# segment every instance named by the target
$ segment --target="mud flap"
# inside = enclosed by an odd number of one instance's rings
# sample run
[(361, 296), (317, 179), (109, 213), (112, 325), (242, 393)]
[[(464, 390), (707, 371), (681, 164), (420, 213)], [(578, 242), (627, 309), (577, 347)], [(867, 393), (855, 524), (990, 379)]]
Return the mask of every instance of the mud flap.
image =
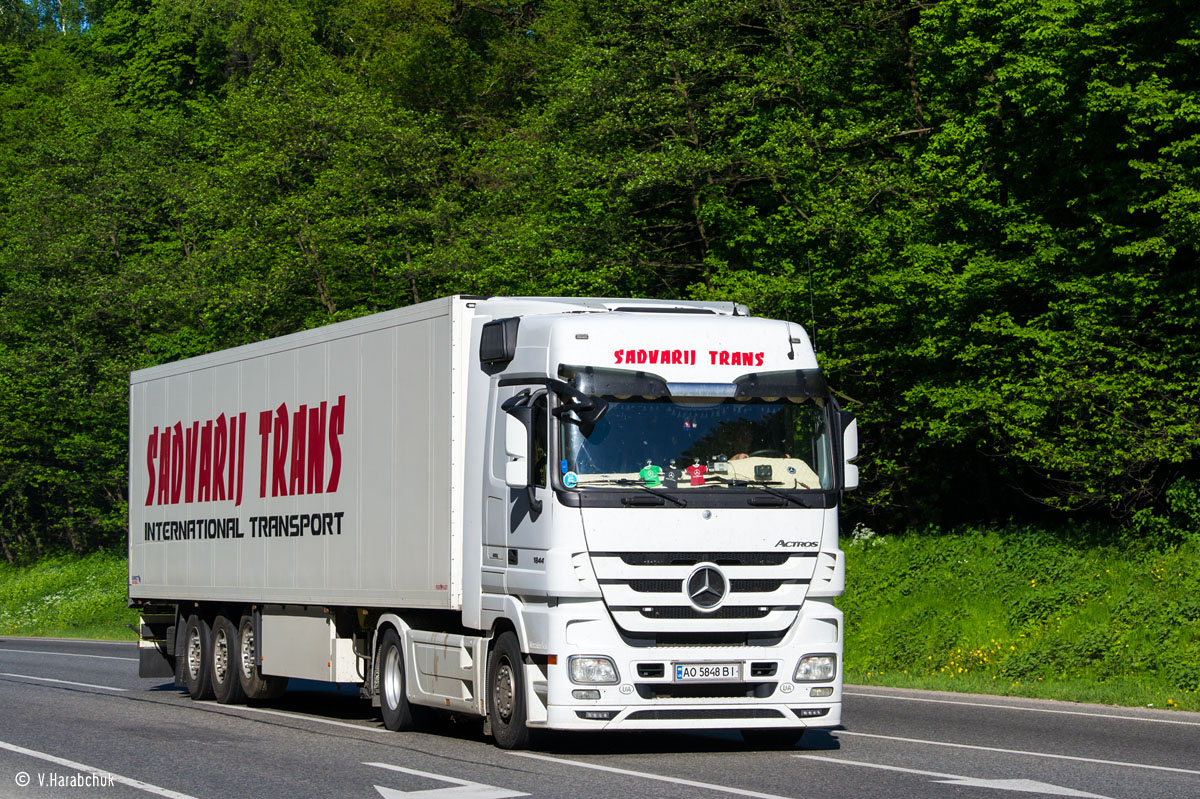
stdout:
[(175, 611), (152, 612), (148, 610), (142, 613), (139, 626), (140, 632), (138, 645), (139, 663), (139, 677), (148, 678), (175, 677)]

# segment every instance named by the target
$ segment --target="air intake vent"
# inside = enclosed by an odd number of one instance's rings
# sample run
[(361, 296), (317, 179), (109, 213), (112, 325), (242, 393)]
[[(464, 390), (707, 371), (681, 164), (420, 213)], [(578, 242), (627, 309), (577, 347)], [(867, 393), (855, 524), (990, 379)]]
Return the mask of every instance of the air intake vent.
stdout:
[(779, 718), (783, 716), (779, 711), (767, 708), (727, 708), (723, 709), (664, 709), (635, 711), (625, 718), (632, 720), (693, 720), (716, 719), (750, 719)]
[(629, 580), (627, 584), (634, 591), (642, 593), (667, 593), (678, 592), (683, 589), (683, 581), (678, 579), (674, 580), (664, 579), (637, 579), (633, 580)]
[(685, 314), (699, 314), (712, 315), (716, 313), (711, 309), (691, 307), (663, 306), (624, 306), (611, 309), (615, 312), (638, 313), (662, 313)]
[(637, 666), (637, 673), (639, 677), (644, 679), (661, 678), (665, 676), (665, 668), (663, 663), (639, 663)]
[(783, 580), (749, 579), (735, 579), (731, 581), (731, 592), (767, 593), (775, 591), (783, 584)]
[(681, 683), (665, 682), (651, 683), (635, 683), (637, 692), (641, 698), (649, 700), (664, 700), (755, 698), (764, 699), (773, 695), (778, 684), (774, 682), (725, 683)]
[(718, 565), (746, 565), (777, 566), (786, 563), (791, 554), (782, 552), (635, 552), (620, 554), (621, 559), (628, 565), (644, 566), (693, 565), (704, 562), (714, 563)]
[(643, 617), (653, 619), (758, 619), (765, 618), (771, 612), (771, 608), (727, 606), (711, 612), (704, 612), (686, 607), (667, 606), (669, 607), (642, 608), (640, 612)]
[(618, 627), (618, 632), (625, 644), (632, 647), (645, 648), (664, 646), (681, 647), (720, 647), (744, 646), (767, 647), (777, 646), (784, 638), (786, 631), (746, 632), (714, 632), (707, 630), (696, 632), (631, 632)]

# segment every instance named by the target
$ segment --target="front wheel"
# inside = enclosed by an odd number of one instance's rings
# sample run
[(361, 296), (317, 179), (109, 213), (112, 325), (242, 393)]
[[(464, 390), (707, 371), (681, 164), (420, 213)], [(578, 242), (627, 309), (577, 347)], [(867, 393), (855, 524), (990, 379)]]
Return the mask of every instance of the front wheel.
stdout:
[(529, 747), (531, 740), (531, 731), (527, 725), (527, 708), (524, 667), (516, 635), (509, 630), (499, 636), (489, 656), (488, 663), (488, 713), (492, 734), (497, 745), (504, 749), (524, 749)]
[(399, 634), (392, 628), (388, 628), (383, 635), (377, 656), (377, 688), (383, 720), (386, 728), (392, 731), (410, 730), (415, 728), (414, 709), (407, 700), (403, 651)]

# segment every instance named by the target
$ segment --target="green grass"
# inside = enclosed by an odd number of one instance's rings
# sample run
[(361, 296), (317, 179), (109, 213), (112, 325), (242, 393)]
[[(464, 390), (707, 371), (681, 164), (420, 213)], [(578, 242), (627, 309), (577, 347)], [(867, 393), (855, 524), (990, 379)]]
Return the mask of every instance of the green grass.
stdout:
[[(1200, 710), (1200, 542), (1194, 537), (1157, 550), (1134, 544), (1121, 546), (1069, 541), (1042, 531), (1022, 529), (946, 533), (918, 532), (882, 537), (862, 530), (842, 543), (848, 557), (846, 594), (838, 603), (846, 613), (845, 680), (852, 683), (1052, 698), (1087, 702)], [(124, 557), (105, 553), (82, 557), (54, 557), (24, 568), (0, 564), (0, 634), (133, 640), (125, 624), (136, 624), (137, 612), (125, 608), (127, 572)]]
[(137, 636), (125, 624), (137, 624), (138, 613), (126, 607), (127, 566), (124, 554), (98, 553), (86, 556), (55, 556), (44, 559), (31, 566), (16, 566), (0, 563), (0, 635), (85, 638), (115, 640), (135, 640)]
[(847, 593), (839, 603), (846, 615), (846, 682), (1024, 696), (1116, 704), (1200, 710), (1200, 546), (1194, 538), (1156, 551), (1142, 547), (1071, 543), (1034, 529), (952, 533), (911, 533), (901, 536), (859, 535), (843, 545), (847, 552)]

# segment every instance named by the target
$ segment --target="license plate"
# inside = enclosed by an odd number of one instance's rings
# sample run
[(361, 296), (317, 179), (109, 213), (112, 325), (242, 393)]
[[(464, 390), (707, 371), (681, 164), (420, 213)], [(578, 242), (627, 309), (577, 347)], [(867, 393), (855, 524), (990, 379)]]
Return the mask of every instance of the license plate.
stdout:
[(674, 663), (674, 681), (679, 682), (711, 682), (742, 681), (742, 663), (717, 663), (708, 662), (704, 663)]

